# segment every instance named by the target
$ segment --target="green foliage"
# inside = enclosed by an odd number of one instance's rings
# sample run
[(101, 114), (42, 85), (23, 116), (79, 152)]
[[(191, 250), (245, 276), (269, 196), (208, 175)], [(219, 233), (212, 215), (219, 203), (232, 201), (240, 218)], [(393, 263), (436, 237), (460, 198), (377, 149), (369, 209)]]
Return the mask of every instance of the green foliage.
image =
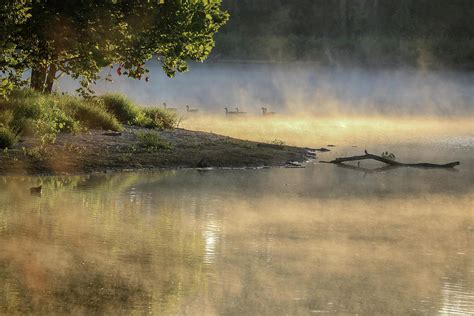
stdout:
[(63, 130), (72, 132), (77, 131), (78, 127), (76, 122), (67, 115), (61, 108), (58, 101), (53, 97), (48, 97), (29, 91), (14, 91), (8, 100), (0, 101), (0, 116), (3, 117), (3, 124), (20, 134), (25, 135), (37, 136), (43, 143), (53, 143), (58, 133)]
[(140, 116), (137, 120), (137, 125), (144, 127), (150, 128), (163, 129), (171, 129), (175, 127), (177, 123), (178, 117), (176, 113), (169, 111), (165, 109), (157, 108), (144, 108), (142, 110), (143, 116)]
[(88, 128), (109, 130), (118, 131), (122, 130), (122, 126), (118, 120), (113, 114), (109, 113), (105, 107), (97, 100), (89, 100), (71, 99), (65, 106), (75, 120), (79, 121), (81, 125)]
[(59, 132), (77, 133), (84, 128), (95, 128), (111, 130), (121, 130), (122, 126), (114, 116), (99, 102), (92, 99), (81, 99), (76, 97), (53, 95), (46, 95), (35, 92), (31, 90), (14, 90), (11, 94), (8, 100), (4, 99), (0, 99), (0, 126), (4, 126), (9, 128), (21, 135), (38, 137), (42, 144), (54, 143)]
[[(18, 87), (20, 78), (26, 69), (32, 69), (31, 78), (31, 87), (38, 91), (50, 92), (58, 71), (82, 82), (80, 92), (85, 94), (93, 92), (89, 88), (89, 84), (99, 79), (99, 72), (105, 67), (116, 67), (115, 73), (137, 79), (145, 78), (148, 71), (145, 63), (155, 56), (161, 63), (163, 69), (168, 76), (174, 76), (176, 72), (187, 71), (187, 61), (203, 61), (214, 46), (213, 36), (226, 21), (228, 14), (220, 9), (221, 0), (172, 0), (160, 1), (156, 0), (118, 1), (92, 1), (74, 0), (58, 1), (8, 0), (0, 9), (0, 71), (4, 71), (8, 76), (2, 77), (0, 93), (4, 95), (15, 86)], [(112, 71), (107, 78), (111, 81)]]
[(396, 157), (393, 153), (389, 153), (387, 150), (385, 153), (384, 151), (381, 155), (381, 157), (387, 159), (391, 160), (395, 160), (396, 158)]
[(168, 150), (172, 147), (170, 143), (161, 139), (158, 134), (151, 132), (144, 132), (142, 131), (135, 134), (139, 140), (140, 144), (141, 147), (145, 148), (146, 151), (150, 152), (154, 152), (163, 149)]
[(19, 43), (16, 41), (18, 32), (31, 17), (30, 6), (31, 0), (10, 0), (1, 2), (0, 9), (0, 94), (0, 98), (5, 97), (13, 90), (15, 86), (19, 86), (23, 84), (22, 75), (26, 68), (26, 63), (27, 53), (19, 51)]
[[(55, 143), (58, 134), (62, 132), (71, 133), (77, 133), (85, 129), (98, 129), (118, 131), (123, 129), (121, 122), (136, 126), (157, 129), (171, 129), (177, 125), (177, 114), (160, 108), (140, 108), (124, 97), (119, 95), (108, 95), (97, 98), (91, 98), (83, 99), (76, 97), (56, 95), (48, 95), (35, 92), (31, 90), (14, 90), (10, 95), (9, 99), (0, 99), (0, 128), (4, 128), (3, 132), (6, 136), (9, 130), (13, 135), (30, 136), (37, 138), (40, 142), (41, 149), (48, 144)], [(144, 141), (149, 143), (148, 147), (165, 148), (163, 144), (153, 144), (153, 136), (143, 136)], [(15, 140), (14, 138), (5, 136), (5, 139)], [(11, 141), (12, 145), (17, 141)]]
[(130, 125), (133, 125), (137, 119), (140, 115), (140, 109), (134, 105), (132, 101), (120, 94), (107, 94), (100, 97), (106, 109), (111, 113), (122, 123)]
[(41, 145), (42, 146), (36, 146), (29, 148), (22, 147), (23, 151), (23, 154), (32, 158), (36, 160), (42, 161), (46, 159), (47, 157), (51, 155), (51, 154), (46, 147)]
[(15, 145), (18, 141), (18, 136), (10, 129), (6, 127), (0, 127), (0, 147), (1, 149), (13, 147), (11, 146)]
[(163, 130), (164, 129), (171, 129), (176, 126), (178, 117), (174, 112), (159, 108), (140, 108), (137, 106), (130, 100), (124, 96), (119, 94), (107, 94), (100, 97), (99, 100), (102, 101), (106, 109), (116, 117), (121, 123), (143, 127)]

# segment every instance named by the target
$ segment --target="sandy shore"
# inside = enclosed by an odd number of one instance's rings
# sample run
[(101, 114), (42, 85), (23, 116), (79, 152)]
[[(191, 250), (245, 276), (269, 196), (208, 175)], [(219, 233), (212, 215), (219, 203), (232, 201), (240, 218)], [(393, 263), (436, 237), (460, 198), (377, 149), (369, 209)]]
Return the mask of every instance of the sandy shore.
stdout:
[[(307, 149), (283, 145), (277, 145), (241, 140), (215, 134), (181, 129), (158, 131), (128, 127), (119, 135), (115, 135), (99, 130), (92, 130), (78, 135), (60, 134), (55, 142), (40, 153), (35, 152), (37, 140), (30, 138), (25, 138), (13, 148), (6, 151), (0, 152), (0, 175), (17, 174), (28, 174), (32, 175), (45, 174), (71, 174), (114, 171), (152, 169), (169, 169), (215, 167), (219, 168), (264, 167), (284, 166), (290, 161), (304, 162), (307, 158)], [(137, 134), (141, 132), (150, 133), (156, 133), (170, 147), (155, 150), (151, 150), (142, 144)]]

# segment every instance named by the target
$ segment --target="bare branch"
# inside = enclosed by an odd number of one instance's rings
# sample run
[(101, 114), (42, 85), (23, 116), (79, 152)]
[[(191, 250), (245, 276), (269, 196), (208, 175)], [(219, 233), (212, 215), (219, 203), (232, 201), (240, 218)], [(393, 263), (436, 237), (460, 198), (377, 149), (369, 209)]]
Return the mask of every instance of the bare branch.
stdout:
[(409, 167), (430, 168), (452, 168), (460, 164), (460, 162), (452, 162), (445, 164), (437, 164), (422, 162), (424, 163), (403, 163), (392, 160), (379, 156), (367, 153), (366, 150), (364, 155), (347, 157), (337, 158), (331, 161), (321, 161), (319, 162), (326, 163), (343, 164), (344, 162), (365, 160), (369, 159), (379, 161), (391, 166), (398, 167)]

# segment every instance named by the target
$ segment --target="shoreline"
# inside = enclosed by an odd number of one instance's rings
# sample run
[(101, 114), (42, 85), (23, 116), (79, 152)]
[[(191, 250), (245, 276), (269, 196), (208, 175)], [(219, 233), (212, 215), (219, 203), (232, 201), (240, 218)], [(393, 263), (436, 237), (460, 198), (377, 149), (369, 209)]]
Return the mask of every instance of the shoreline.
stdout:
[[(0, 176), (16, 176), (21, 175), (42, 176), (90, 174), (99, 173), (160, 170), (195, 169), (199, 170), (220, 169), (249, 169), (279, 167), (285, 167), (289, 161), (303, 163), (309, 159), (308, 148), (276, 144), (271, 144), (238, 139), (211, 133), (181, 129), (165, 130), (161, 131), (150, 129), (126, 126), (122, 132), (118, 133), (99, 130), (92, 130), (74, 135), (62, 133), (57, 137), (56, 142), (39, 149), (39, 141), (32, 137), (24, 137), (19, 144), (10, 149), (0, 151)], [(155, 137), (160, 141), (159, 148), (146, 143), (140, 135), (149, 135)]]

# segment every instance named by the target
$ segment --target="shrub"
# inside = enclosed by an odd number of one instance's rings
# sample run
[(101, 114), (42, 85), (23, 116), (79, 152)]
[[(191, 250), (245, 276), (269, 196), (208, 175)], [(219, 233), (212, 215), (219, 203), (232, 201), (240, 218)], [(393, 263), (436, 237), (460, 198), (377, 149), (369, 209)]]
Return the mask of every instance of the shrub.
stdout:
[(0, 127), (0, 148), (4, 149), (5, 148), (9, 148), (16, 144), (18, 141), (18, 137), (11, 129), (4, 127)]
[(140, 109), (132, 103), (133, 102), (124, 96), (119, 94), (106, 94), (99, 98), (103, 103), (106, 109), (111, 113), (122, 123), (132, 125), (136, 122), (137, 118), (140, 114)]
[(84, 128), (89, 128), (119, 131), (123, 128), (121, 123), (150, 128), (163, 129), (175, 128), (177, 121), (176, 113), (162, 109), (140, 109), (125, 97), (117, 94), (107, 94), (101, 97), (92, 99), (83, 99), (76, 97), (53, 94), (49, 95), (41, 94), (28, 89), (24, 90), (16, 90), (11, 93), (8, 99), (0, 99), (0, 126), (10, 129), (15, 134), (39, 137), (42, 144), (55, 142), (58, 133), (63, 132), (75, 133)]
[(150, 128), (165, 129), (171, 129), (175, 127), (177, 122), (177, 114), (173, 112), (164, 109), (156, 108), (148, 108), (142, 110), (144, 117), (142, 120), (137, 122), (137, 125), (144, 127)]
[(168, 142), (161, 139), (156, 133), (144, 132), (139, 132), (135, 134), (139, 140), (140, 142), (140, 146), (144, 147), (146, 150), (150, 152), (155, 151), (162, 149), (171, 149), (171, 144)]
[(14, 118), (14, 114), (12, 110), (0, 110), (0, 127), (6, 127), (10, 125)]
[(88, 100), (90, 101), (85, 101), (74, 98), (71, 98), (65, 106), (70, 113), (72, 117), (80, 122), (82, 126), (89, 128), (94, 128), (118, 131), (122, 130), (122, 126), (115, 116), (108, 112), (103, 105), (99, 102)]

